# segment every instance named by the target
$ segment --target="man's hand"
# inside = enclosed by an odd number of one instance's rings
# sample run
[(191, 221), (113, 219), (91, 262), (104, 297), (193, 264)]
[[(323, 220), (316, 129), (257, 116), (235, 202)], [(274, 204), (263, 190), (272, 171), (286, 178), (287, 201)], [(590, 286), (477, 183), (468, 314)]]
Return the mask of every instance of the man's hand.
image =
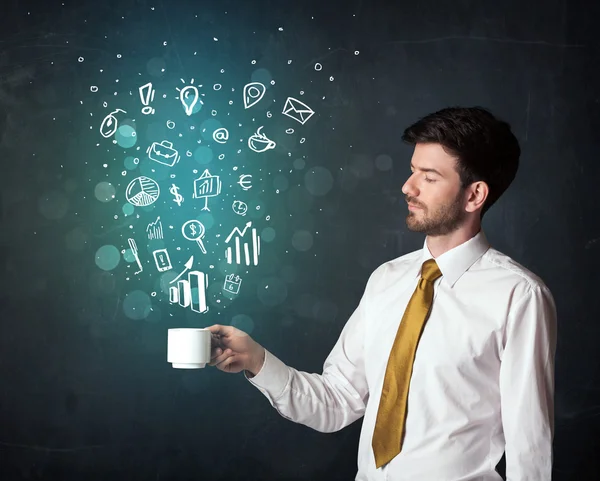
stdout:
[(247, 333), (232, 326), (225, 326), (216, 324), (205, 328), (211, 331), (212, 335), (211, 346), (211, 360), (208, 364), (228, 373), (237, 373), (243, 370), (247, 370), (254, 375), (260, 370), (263, 364), (265, 356), (265, 352), (264, 348), (250, 337)]

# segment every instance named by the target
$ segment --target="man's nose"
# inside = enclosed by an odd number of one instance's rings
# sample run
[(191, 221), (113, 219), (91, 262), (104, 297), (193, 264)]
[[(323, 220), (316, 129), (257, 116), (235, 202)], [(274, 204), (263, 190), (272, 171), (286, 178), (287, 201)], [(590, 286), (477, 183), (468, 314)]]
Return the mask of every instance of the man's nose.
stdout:
[(416, 189), (411, 181), (410, 177), (404, 184), (402, 188), (402, 192), (406, 195), (408, 195), (416, 197), (417, 194)]

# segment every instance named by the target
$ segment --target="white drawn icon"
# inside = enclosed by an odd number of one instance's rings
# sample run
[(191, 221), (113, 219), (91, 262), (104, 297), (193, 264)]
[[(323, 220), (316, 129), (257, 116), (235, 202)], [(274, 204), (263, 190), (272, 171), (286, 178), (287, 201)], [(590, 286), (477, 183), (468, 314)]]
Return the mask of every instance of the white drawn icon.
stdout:
[(184, 265), (185, 268), (176, 278), (171, 281), (170, 282), (170, 283), (174, 283), (175, 282), (181, 277), (189, 270), (190, 270), (193, 264), (193, 254)]
[(245, 226), (244, 230), (240, 231), (236, 226), (224, 242), (228, 245), (232, 238), (236, 233), (234, 247), (231, 246), (226, 249), (225, 257), (230, 265), (235, 261), (236, 264), (242, 264), (244, 261), (247, 266), (251, 265), (251, 259), (255, 267), (258, 263), (260, 252), (260, 238), (257, 234), (256, 228), (252, 228), (251, 235), (252, 241), (252, 252), (250, 252), (250, 247), (248, 242), (244, 242), (242, 247), (241, 243), (248, 229), (252, 225), (252, 221), (249, 221)]
[(194, 189), (193, 198), (205, 198), (205, 206), (201, 209), (203, 210), (211, 211), (208, 207), (208, 197), (215, 197), (219, 195), (221, 191), (222, 184), (218, 176), (212, 176), (207, 168), (199, 178), (194, 180)]
[(153, 114), (155, 113), (155, 109), (148, 104), (154, 100), (155, 90), (153, 87), (151, 82), (139, 87), (139, 93), (141, 101), (144, 106), (141, 110), (142, 113), (146, 115)]
[(312, 109), (302, 102), (289, 96), (285, 103), (282, 113), (287, 116), (297, 121), (302, 124), (305, 124), (315, 113)]
[(139, 258), (137, 246), (134, 239), (130, 238), (128, 238), (128, 242), (135, 259), (139, 268), (139, 270), (138, 271), (133, 274), (136, 275), (143, 271), (143, 268)]
[(116, 131), (118, 127), (118, 123), (117, 119), (113, 114), (120, 112), (125, 113), (127, 112), (121, 109), (116, 109), (105, 117), (100, 127), (100, 132), (103, 137), (108, 138), (112, 136)]
[(247, 109), (253, 106), (259, 102), (263, 97), (266, 91), (266, 86), (259, 82), (253, 82), (246, 85), (243, 90), (244, 107)]
[(255, 152), (260, 153), (264, 152), (270, 149), (275, 149), (276, 143), (261, 133), (262, 126), (258, 128), (256, 133), (251, 136), (248, 140), (248, 144), (249, 148)]
[(253, 175), (247, 174), (242, 174), (244, 175), (240, 175), (238, 183), (243, 190), (245, 191), (249, 190), (252, 186), (251, 182), (252, 176)]
[(174, 184), (172, 184), (171, 189), (170, 187), (169, 191), (174, 197), (173, 201), (177, 203), (178, 206), (181, 206), (181, 204), (184, 200), (183, 196), (179, 193), (179, 187)]
[(247, 204), (242, 201), (238, 200), (235, 200), (232, 205), (232, 210), (237, 214), (241, 216), (245, 216), (247, 212), (248, 207)]
[(171, 167), (177, 163), (180, 159), (180, 156), (177, 150), (173, 149), (173, 144), (170, 142), (165, 140), (160, 143), (154, 142), (148, 147), (147, 152), (150, 159), (161, 164)]
[(162, 224), (160, 220), (160, 216), (153, 222), (149, 223), (146, 230), (149, 240), (156, 239), (163, 239), (163, 229)]
[(199, 271), (189, 271), (187, 280), (181, 280), (177, 281), (177, 285), (169, 287), (169, 301), (173, 304), (178, 304), (185, 308), (190, 307), (191, 310), (198, 313), (204, 313), (208, 311), (206, 292), (208, 284), (208, 275)]
[(213, 139), (217, 142), (222, 144), (226, 143), (229, 137), (229, 133), (227, 129), (225, 128), (219, 128), (213, 132)]
[(158, 272), (163, 272), (171, 269), (172, 267), (169, 255), (166, 249), (158, 249), (153, 252), (153, 255)]
[(223, 289), (228, 292), (232, 294), (237, 295), (240, 289), (242, 280), (238, 275), (231, 274), (225, 277)]
[[(203, 104), (199, 97), (199, 92), (197, 87), (193, 85), (187, 85), (182, 89), (176, 88), (180, 93), (178, 98), (179, 98), (184, 108), (187, 115), (191, 116), (193, 112), (193, 108), (195, 107), (197, 103)], [(194, 80), (193, 78), (190, 83), (193, 84)], [(185, 85), (185, 82), (182, 78), (181, 80)]]
[(206, 249), (203, 243), (203, 238), (205, 234), (205, 226), (199, 221), (194, 219), (190, 220), (183, 224), (182, 229), (182, 235), (188, 240), (197, 242), (203, 254), (207, 253)]
[(154, 203), (158, 198), (160, 194), (160, 191), (158, 183), (152, 179), (145, 176), (139, 176), (131, 181), (128, 185), (126, 191), (126, 198), (128, 202), (135, 206), (142, 207), (148, 206)]

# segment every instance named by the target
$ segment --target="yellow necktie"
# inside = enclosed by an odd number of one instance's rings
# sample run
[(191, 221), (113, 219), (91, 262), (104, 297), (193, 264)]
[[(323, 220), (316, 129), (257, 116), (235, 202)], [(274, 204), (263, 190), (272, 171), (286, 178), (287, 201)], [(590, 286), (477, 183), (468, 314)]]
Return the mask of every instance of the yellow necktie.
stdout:
[(377, 469), (388, 463), (401, 451), (404, 433), (408, 394), (414, 359), (417, 346), (432, 304), (434, 291), (433, 286), (435, 280), (442, 275), (434, 259), (429, 259), (423, 263), (420, 280), (408, 304), (399, 326), (387, 365), (382, 391), (372, 442), (376, 465)]

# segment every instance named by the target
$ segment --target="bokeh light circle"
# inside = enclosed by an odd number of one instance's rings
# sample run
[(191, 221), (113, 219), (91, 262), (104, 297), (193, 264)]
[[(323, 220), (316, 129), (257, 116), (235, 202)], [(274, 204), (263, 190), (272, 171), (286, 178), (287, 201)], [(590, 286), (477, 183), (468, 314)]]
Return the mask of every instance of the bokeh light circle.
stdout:
[(391, 169), (393, 164), (392, 158), (389, 155), (383, 154), (376, 156), (375, 163), (375, 167), (376, 165), (377, 169), (383, 171), (387, 171)]
[(333, 177), (331, 173), (326, 167), (316, 166), (307, 171), (304, 178), (306, 189), (313, 195), (318, 196), (322, 196), (328, 193), (331, 189), (333, 185)]
[(105, 203), (110, 201), (115, 198), (116, 188), (109, 182), (104, 181), (97, 184), (94, 190), (95, 197), (100, 201)]
[(258, 281), (257, 292), (258, 299), (266, 306), (275, 306), (284, 302), (288, 296), (288, 292), (286, 284), (276, 277), (268, 277)]
[(251, 335), (254, 330), (255, 325), (253, 319), (249, 316), (245, 314), (239, 314), (234, 316), (231, 320), (231, 325), (238, 329), (243, 331), (248, 334)]
[(212, 162), (213, 158), (213, 151), (209, 147), (203, 146), (199, 146), (194, 152), (194, 158), (199, 164), (204, 165)]
[(124, 148), (129, 148), (135, 146), (137, 142), (137, 135), (135, 130), (132, 126), (128, 125), (121, 125), (117, 130), (114, 136), (117, 141), (118, 145)]
[(128, 293), (123, 300), (123, 310), (125, 315), (129, 318), (135, 320), (145, 319), (149, 314), (152, 306), (150, 297), (146, 292), (139, 290), (135, 290)]
[(51, 191), (41, 196), (38, 201), (38, 207), (41, 214), (46, 218), (50, 220), (58, 220), (65, 216), (69, 206), (68, 198), (60, 191)]
[(272, 242), (275, 239), (276, 235), (276, 230), (271, 227), (267, 227), (262, 230), (261, 235), (261, 240), (268, 243)]
[(292, 244), (296, 250), (301, 251), (307, 251), (312, 247), (313, 243), (313, 237), (311, 233), (305, 230), (297, 230), (293, 235), (292, 240)]
[(118, 248), (113, 245), (104, 245), (97, 250), (95, 256), (95, 262), (98, 267), (103, 270), (108, 271), (112, 270), (117, 267), (120, 261), (121, 256)]

